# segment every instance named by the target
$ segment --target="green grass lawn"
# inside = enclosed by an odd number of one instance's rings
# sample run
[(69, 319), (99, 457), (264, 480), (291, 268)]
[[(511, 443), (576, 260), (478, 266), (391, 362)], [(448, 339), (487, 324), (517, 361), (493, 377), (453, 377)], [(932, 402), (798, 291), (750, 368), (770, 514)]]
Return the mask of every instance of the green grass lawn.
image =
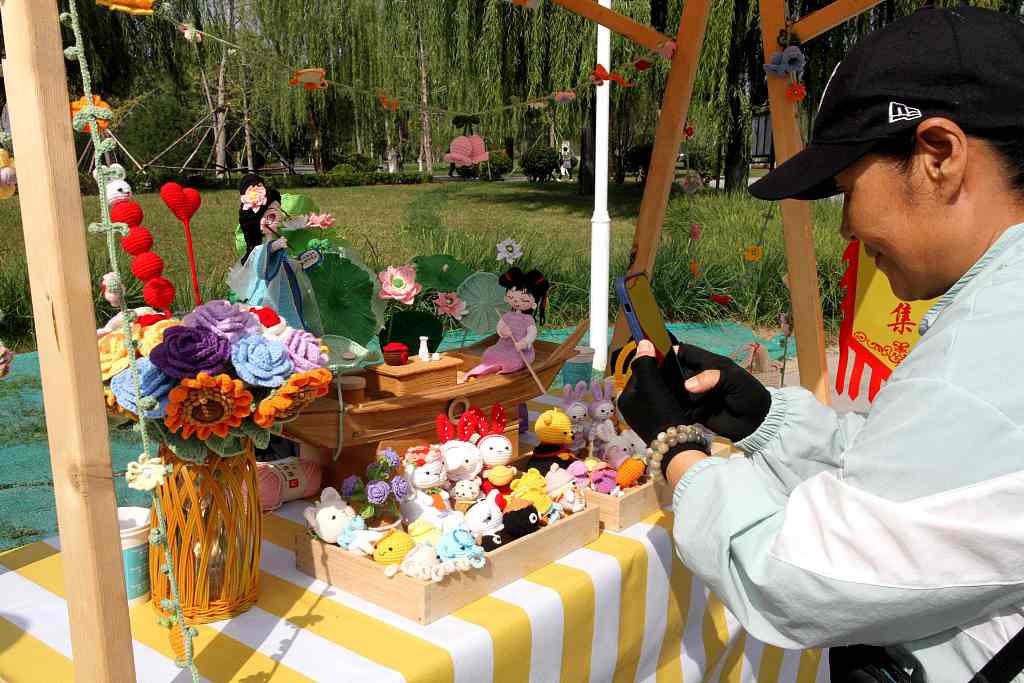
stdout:
[[(310, 189), (300, 190), (337, 218), (337, 232), (361, 251), (371, 268), (403, 263), (419, 254), (448, 253), (478, 269), (497, 270), (504, 266), (495, 260), (495, 244), (511, 236), (524, 246), (525, 256), (517, 265), (540, 268), (554, 284), (550, 299), (549, 325), (568, 325), (586, 315), (589, 293), (589, 236), (593, 199), (576, 195), (575, 183), (536, 185), (520, 183), (445, 182), (424, 185)], [(683, 321), (705, 321), (727, 318), (769, 327), (788, 306), (788, 296), (781, 279), (785, 266), (779, 207), (745, 196), (708, 191), (692, 195), (674, 194), (667, 210), (654, 277), (656, 293), (667, 317)], [(0, 338), (20, 349), (32, 348), (31, 310), (18, 199), (0, 202), (0, 226), (16, 236), (0, 245)], [(203, 205), (193, 220), (192, 230), (204, 299), (227, 294), (225, 275), (234, 258), (233, 231), (237, 222), (238, 196), (232, 191), (204, 192)], [(183, 230), (156, 193), (137, 196), (155, 238), (154, 250), (166, 260), (166, 274), (178, 287), (177, 310), (192, 306)], [(838, 203), (816, 202), (813, 207), (824, 315), (833, 329), (837, 323), (842, 243), (837, 231), (842, 209)], [(608, 210), (612, 219), (612, 276), (625, 270), (642, 193), (640, 185), (611, 186)], [(98, 280), (108, 269), (103, 237), (90, 236), (90, 254), (98, 318), (105, 321), (113, 311), (99, 295)], [(141, 289), (129, 273), (126, 254), (121, 266), (129, 284), (129, 302), (141, 304)], [(754, 243), (764, 246), (764, 259), (754, 263), (744, 261), (743, 250)], [(85, 224), (98, 215), (97, 197), (84, 197)], [(724, 307), (709, 300), (709, 294), (729, 294), (734, 302)], [(690, 240), (692, 223), (701, 224), (700, 240)], [(690, 271), (690, 260), (697, 261), (701, 273), (695, 278)]]

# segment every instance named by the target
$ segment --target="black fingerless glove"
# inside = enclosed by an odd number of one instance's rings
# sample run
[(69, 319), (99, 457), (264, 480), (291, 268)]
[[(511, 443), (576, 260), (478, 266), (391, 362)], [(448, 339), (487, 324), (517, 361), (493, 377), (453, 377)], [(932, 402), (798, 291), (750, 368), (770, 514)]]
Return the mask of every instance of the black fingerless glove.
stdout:
[[(747, 437), (757, 430), (763, 422), (771, 406), (771, 395), (761, 382), (730, 359), (692, 345), (680, 344), (677, 352), (678, 364), (671, 358), (666, 358), (660, 369), (663, 382), (673, 394), (684, 418), (680, 423), (691, 424), (699, 423), (716, 433), (735, 442)], [(712, 389), (701, 394), (692, 394), (684, 388), (684, 378), (712, 369), (720, 370), (719, 383)]]

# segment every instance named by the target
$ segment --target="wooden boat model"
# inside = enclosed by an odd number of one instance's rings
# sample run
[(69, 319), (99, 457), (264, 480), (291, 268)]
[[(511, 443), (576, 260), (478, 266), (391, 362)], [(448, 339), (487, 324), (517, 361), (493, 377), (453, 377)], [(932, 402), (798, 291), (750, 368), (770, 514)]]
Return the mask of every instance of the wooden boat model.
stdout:
[[(479, 362), (484, 350), (495, 343), (497, 337), (493, 336), (475, 345), (443, 354), (452, 370), (449, 381), (430, 381), (418, 384), (410, 376), (409, 387), (399, 387), (399, 394), (378, 389), (373, 373), (394, 372), (386, 366), (367, 367), (367, 394), (364, 401), (355, 405), (345, 405), (342, 413), (336, 395), (328, 395), (316, 401), (284, 427), (287, 438), (318, 448), (335, 451), (340, 444), (344, 453), (374, 449), (383, 440), (433, 439), (437, 414), (445, 413), (455, 418), (468, 404), (486, 411), (499, 402), (506, 409), (510, 430), (517, 426), (518, 406), (540, 395), (540, 390), (527, 368), (514, 373), (480, 376), (460, 384), (455, 380)], [(584, 319), (561, 345), (538, 340), (534, 345), (535, 357), (532, 366), (544, 387), (550, 386), (566, 361), (575, 355), (575, 349), (588, 325)]]

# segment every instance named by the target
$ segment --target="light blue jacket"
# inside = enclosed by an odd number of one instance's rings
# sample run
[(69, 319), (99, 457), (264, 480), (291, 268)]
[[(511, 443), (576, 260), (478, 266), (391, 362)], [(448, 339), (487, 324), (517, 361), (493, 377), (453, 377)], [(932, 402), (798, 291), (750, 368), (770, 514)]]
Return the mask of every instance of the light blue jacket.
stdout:
[(754, 638), (789, 649), (853, 644), (900, 645), (921, 661), (930, 682), (965, 682), (1024, 625), (1024, 224), (1011, 227), (936, 304), (920, 323), (922, 339), (884, 385), (867, 415), (838, 415), (800, 387), (772, 390), (771, 410), (757, 432), (737, 444), (748, 457), (708, 458), (689, 470), (674, 490), (675, 540), (680, 558), (710, 586)]

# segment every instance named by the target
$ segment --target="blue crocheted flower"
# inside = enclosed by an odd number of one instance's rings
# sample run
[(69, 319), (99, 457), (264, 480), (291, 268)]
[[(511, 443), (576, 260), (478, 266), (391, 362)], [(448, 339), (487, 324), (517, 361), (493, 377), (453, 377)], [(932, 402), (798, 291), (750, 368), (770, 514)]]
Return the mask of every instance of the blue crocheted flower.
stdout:
[(293, 373), (293, 366), (286, 348), (278, 341), (259, 335), (251, 335), (242, 338), (232, 347), (231, 357), (232, 363), (240, 379), (249, 384), (264, 387), (280, 387)]
[(351, 475), (342, 481), (341, 494), (346, 498), (352, 495), (356, 490), (360, 483), (359, 478), (355, 475)]
[(402, 476), (399, 475), (392, 478), (391, 483), (391, 490), (396, 500), (405, 500), (408, 496), (410, 492), (410, 486), (408, 481)]
[(368, 502), (374, 505), (378, 505), (384, 503), (387, 499), (390, 493), (390, 488), (387, 482), (381, 481), (372, 481), (367, 484), (366, 493)]
[(398, 454), (393, 448), (386, 448), (379, 452), (378, 456), (386, 461), (392, 470), (398, 467), (400, 463), (400, 459)]
[(139, 397), (152, 397), (159, 405), (145, 413), (146, 418), (161, 418), (165, 416), (169, 392), (178, 384), (178, 380), (165, 374), (146, 357), (136, 359), (140, 381), (140, 392), (137, 397), (134, 382), (130, 367), (115, 375), (111, 381), (111, 390), (120, 406), (125, 409), (137, 415), (139, 414), (137, 402)]

